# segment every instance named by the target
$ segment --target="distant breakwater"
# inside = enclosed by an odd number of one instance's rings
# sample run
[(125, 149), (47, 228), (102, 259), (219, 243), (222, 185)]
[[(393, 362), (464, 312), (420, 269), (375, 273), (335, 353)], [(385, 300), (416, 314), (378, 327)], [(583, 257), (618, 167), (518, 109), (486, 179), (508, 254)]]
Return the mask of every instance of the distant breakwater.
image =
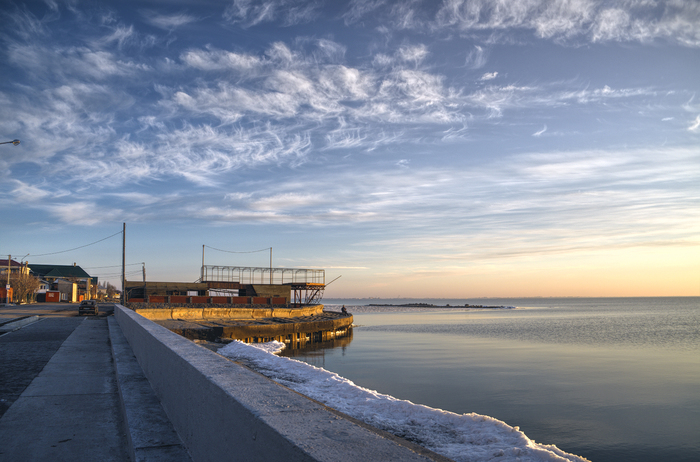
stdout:
[(377, 304), (371, 303), (365, 306), (386, 307), (399, 307), (422, 308), (470, 308), (493, 309), (512, 309), (516, 307), (510, 306), (504, 306), (474, 305), (469, 304), (459, 305), (452, 305), (448, 304), (444, 305), (437, 305), (425, 303), (417, 303), (395, 304)]

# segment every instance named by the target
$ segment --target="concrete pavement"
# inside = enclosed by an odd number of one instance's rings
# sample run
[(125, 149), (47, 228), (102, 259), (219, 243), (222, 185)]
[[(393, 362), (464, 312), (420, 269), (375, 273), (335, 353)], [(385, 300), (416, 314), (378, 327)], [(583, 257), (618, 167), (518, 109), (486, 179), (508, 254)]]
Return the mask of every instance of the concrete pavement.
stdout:
[[(0, 322), (7, 321), (27, 316), (55, 317), (59, 316), (72, 317), (78, 316), (78, 304), (66, 303), (37, 303), (31, 304), (8, 306), (0, 306)], [(108, 307), (113, 307), (113, 304), (100, 305)], [(110, 309), (113, 313), (113, 308)]]
[[(76, 305), (73, 310), (39, 306), (35, 309), (42, 314), (39, 321), (0, 336), (0, 460), (25, 461), (47, 460), (68, 461), (190, 460), (188, 455), (134, 357), (118, 326), (111, 316), (78, 317)], [(4, 310), (31, 311), (31, 306), (2, 308)]]
[(282, 386), (243, 366), (232, 362), (120, 306), (112, 308), (116, 316), (107, 315), (105, 307), (100, 307), (101, 316), (77, 317), (77, 305), (71, 310), (47, 311), (39, 321), (0, 336), (0, 399), (4, 400), (6, 410), (0, 418), (0, 461), (156, 461), (191, 462), (192, 458), (203, 461), (239, 460), (334, 461), (342, 460), (385, 461), (445, 461), (449, 460), (407, 441), (373, 428)]
[(82, 319), (75, 317), (71, 318), (61, 317), (59, 318), (45, 318), (38, 322), (15, 331), (0, 336), (0, 391), (0, 418), (41, 371)]

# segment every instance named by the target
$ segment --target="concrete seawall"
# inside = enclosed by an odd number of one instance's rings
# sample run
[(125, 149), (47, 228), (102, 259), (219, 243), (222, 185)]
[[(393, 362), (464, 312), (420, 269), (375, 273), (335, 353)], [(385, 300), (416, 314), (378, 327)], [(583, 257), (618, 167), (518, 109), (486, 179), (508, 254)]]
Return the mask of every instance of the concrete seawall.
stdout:
[(195, 461), (245, 460), (250, 461), (331, 461), (348, 460), (377, 461), (411, 461), (448, 460), (423, 448), (372, 428), (284, 387), (241, 365), (234, 363), (211, 351), (207, 350), (130, 310), (117, 304), (115, 316), (139, 363), (177, 432)]
[(211, 307), (184, 307), (180, 306), (160, 307), (150, 307), (130, 306), (135, 312), (180, 335), (191, 340), (219, 341), (219, 339), (236, 339), (251, 343), (267, 342), (274, 340), (284, 342), (288, 348), (298, 348), (310, 342), (318, 342), (330, 340), (348, 335), (353, 321), (352, 315), (335, 312), (324, 312), (324, 305), (314, 305), (295, 308), (279, 307), (274, 308), (256, 307), (237, 307), (233, 308)]
[(215, 307), (179, 307), (179, 306), (164, 308), (140, 308), (136, 307), (134, 311), (147, 318), (153, 320), (175, 320), (179, 319), (190, 320), (213, 319), (238, 319), (242, 320), (247, 319), (270, 318), (278, 317), (281, 318), (287, 318), (318, 315), (323, 312), (324, 305), (315, 305), (296, 308), (278, 307), (247, 307), (249, 308), (241, 307), (225, 308)]

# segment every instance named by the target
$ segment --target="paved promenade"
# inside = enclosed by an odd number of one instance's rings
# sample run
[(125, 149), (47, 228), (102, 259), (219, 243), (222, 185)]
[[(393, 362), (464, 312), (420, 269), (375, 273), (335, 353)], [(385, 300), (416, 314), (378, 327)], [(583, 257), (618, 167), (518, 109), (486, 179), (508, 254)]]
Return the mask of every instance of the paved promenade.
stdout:
[(190, 460), (143, 374), (110, 311), (110, 305), (100, 305), (100, 317), (77, 317), (77, 305), (34, 305), (30, 306), (0, 308), (0, 324), (10, 320), (9, 311), (16, 318), (39, 314), (37, 321), (0, 336), (0, 460), (17, 461), (97, 461), (162, 460)]
[[(118, 322), (113, 305), (100, 305), (100, 316), (77, 316), (77, 305), (37, 305), (0, 308), (0, 462), (49, 461), (85, 461), (192, 462), (183, 440), (197, 460), (215, 461), (232, 460), (336, 461), (340, 460), (387, 461), (442, 461), (448, 459), (354, 420), (288, 389), (240, 365), (234, 363), (123, 308), (117, 308)], [(149, 381), (132, 351), (131, 344), (138, 350), (139, 359), (149, 373)], [(184, 439), (180, 438), (172, 423), (176, 423)]]

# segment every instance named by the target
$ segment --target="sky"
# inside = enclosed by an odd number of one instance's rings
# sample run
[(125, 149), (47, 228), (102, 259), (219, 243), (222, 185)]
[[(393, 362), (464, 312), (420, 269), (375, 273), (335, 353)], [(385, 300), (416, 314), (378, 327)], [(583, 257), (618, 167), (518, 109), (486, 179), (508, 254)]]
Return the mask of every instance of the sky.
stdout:
[(1, 2), (0, 141), (21, 139), (21, 145), (0, 145), (0, 255), (40, 264), (73, 264), (119, 287), (123, 222), (126, 226), (127, 279), (157, 281), (193, 281), (199, 278), (203, 252), (206, 265), (269, 267), (271, 247), (274, 267), (326, 269), (326, 297), (392, 297), (441, 298), (554, 296), (700, 296), (700, 2), (692, 0), (403, 0), (391, 0), (67, 1)]

